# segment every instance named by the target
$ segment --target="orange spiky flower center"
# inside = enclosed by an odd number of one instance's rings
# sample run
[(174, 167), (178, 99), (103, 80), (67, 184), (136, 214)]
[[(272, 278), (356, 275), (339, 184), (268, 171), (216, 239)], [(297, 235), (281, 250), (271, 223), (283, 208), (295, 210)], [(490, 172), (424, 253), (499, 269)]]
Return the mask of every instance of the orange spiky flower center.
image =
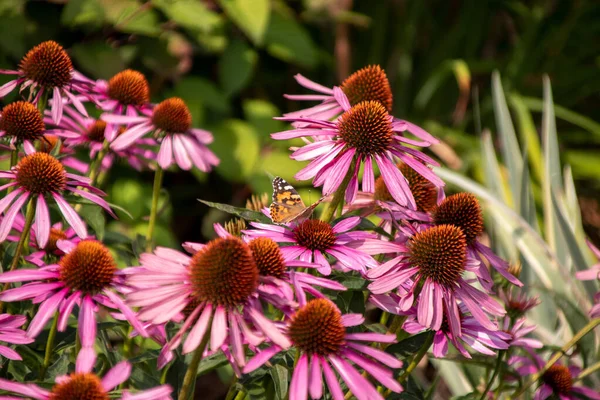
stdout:
[(43, 250), (47, 253), (53, 253), (58, 250), (57, 244), (58, 240), (67, 240), (67, 235), (63, 230), (55, 228), (51, 228), (49, 237), (46, 245)]
[(192, 117), (188, 107), (182, 99), (175, 97), (163, 101), (156, 106), (153, 112), (152, 119), (152, 123), (160, 130), (171, 133), (184, 133), (191, 127)]
[[(401, 162), (398, 166), (401, 172), (408, 182), (409, 187), (414, 198), (418, 211), (427, 212), (431, 211), (436, 207), (437, 193), (435, 186), (429, 181), (406, 164)], [(375, 181), (375, 190), (374, 199), (382, 201), (393, 202), (395, 201), (391, 195), (382, 177), (380, 176)]]
[(190, 269), (191, 281), (197, 301), (230, 307), (241, 305), (252, 295), (258, 286), (259, 278), (259, 272), (249, 246), (238, 238), (234, 237), (220, 238), (211, 241), (194, 255), (190, 263)]
[(379, 65), (371, 65), (356, 71), (343, 82), (340, 87), (349, 100), (352, 106), (364, 101), (376, 101), (383, 105), (388, 112), (392, 112), (393, 96), (388, 79), (384, 70)]
[(294, 227), (293, 230), (293, 234), (298, 244), (308, 249), (313, 250), (325, 251), (332, 247), (336, 242), (336, 236), (331, 226), (326, 222), (318, 220), (306, 220)]
[(346, 331), (342, 321), (341, 311), (329, 300), (322, 298), (311, 300), (296, 312), (289, 326), (289, 336), (295, 346), (299, 348), (302, 352), (324, 356), (338, 353), (341, 347), (345, 342), (345, 337)]
[(148, 83), (144, 75), (137, 71), (128, 69), (115, 74), (108, 82), (108, 93), (109, 97), (124, 105), (142, 106), (150, 102), (150, 91)]
[(338, 129), (340, 137), (346, 142), (347, 147), (356, 149), (357, 153), (363, 156), (369, 156), (379, 154), (387, 150), (392, 142), (393, 138), (392, 123), (391, 118), (385, 108), (379, 102), (373, 101), (366, 101), (358, 104), (342, 114), (338, 122)]
[(477, 236), (483, 232), (483, 220), (482, 211), (478, 200), (472, 193), (459, 193), (448, 197), (433, 211), (433, 220), (436, 225), (448, 224), (460, 227), (466, 236), (467, 244), (471, 244), (476, 240)]
[(35, 82), (40, 86), (48, 89), (52, 89), (56, 87), (61, 88), (69, 84), (72, 78), (73, 68), (71, 60), (62, 46), (53, 41), (46, 41), (32, 48), (23, 58), (20, 62), (19, 68), (27, 79)]
[(260, 237), (248, 242), (259, 272), (263, 276), (271, 276), (277, 278), (281, 278), (287, 270), (283, 256), (277, 243), (273, 239), (262, 237)]
[(60, 279), (70, 288), (74, 291), (78, 290), (88, 294), (94, 294), (98, 293), (110, 285), (117, 270), (116, 262), (108, 249), (101, 243), (95, 240), (83, 240), (77, 244), (75, 248), (61, 258), (59, 262), (59, 267)]
[(555, 394), (565, 395), (570, 394), (573, 384), (572, 376), (567, 366), (554, 364), (544, 373), (542, 378), (545, 383), (549, 385), (553, 389)]
[(69, 375), (69, 379), (65, 380), (60, 383), (55, 384), (50, 393), (49, 400), (109, 400), (109, 397), (103, 387), (100, 379), (94, 373), (74, 373)]
[(465, 269), (464, 265), (466, 261), (466, 241), (465, 236), (461, 229), (455, 226), (449, 225), (441, 225), (431, 227), (414, 235), (409, 242), (409, 261), (411, 265), (419, 267), (419, 273), (425, 278), (431, 279), (432, 281), (449, 288), (453, 288)]
[(27, 140), (32, 141), (42, 137), (45, 130), (45, 126), (41, 114), (35, 105), (26, 101), (17, 101), (7, 105), (3, 109), (0, 118), (0, 130), (5, 131), (5, 135), (16, 138), (18, 143)]
[(46, 153), (41, 152), (37, 152), (22, 158), (16, 166), (16, 180), (20, 187), (34, 194), (41, 194), (60, 193), (65, 189), (67, 180), (66, 172), (62, 164), (57, 159)]
[(86, 133), (86, 137), (87, 137), (89, 141), (94, 142), (103, 143), (105, 138), (106, 121), (101, 120), (96, 120), (88, 129)]

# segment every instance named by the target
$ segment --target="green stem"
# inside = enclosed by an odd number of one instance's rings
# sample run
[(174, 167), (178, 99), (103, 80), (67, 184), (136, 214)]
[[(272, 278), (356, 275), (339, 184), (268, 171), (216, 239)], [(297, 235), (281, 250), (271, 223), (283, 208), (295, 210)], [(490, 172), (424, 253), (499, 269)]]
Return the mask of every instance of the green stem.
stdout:
[(501, 350), (503, 351), (499, 351), (495, 368), (491, 377), (486, 387), (483, 392), (481, 397), (480, 400), (485, 400), (486, 397), (488, 392), (491, 388), (495, 379), (497, 376), (501, 368), (502, 362), (502, 360), (506, 352), (506, 351)]
[[(33, 221), (35, 214), (35, 202), (33, 196), (29, 201), (27, 205), (26, 212), (26, 216), (25, 223), (18, 242), (15, 251), (12, 261), (9, 268), (9, 272), (15, 270), (19, 264), (23, 250), (26, 246)], [(11, 283), (5, 283), (3, 286), (2, 291), (7, 290)], [(3, 308), (3, 303), (0, 303), (0, 313)]]
[(165, 366), (164, 365), (163, 371), (161, 375), (160, 382), (161, 385), (166, 383), (168, 372), (170, 368), (171, 364), (172, 363), (170, 363)]
[(587, 376), (595, 372), (600, 369), (600, 361), (599, 361), (582, 371), (574, 381), (579, 381), (583, 379)]
[(54, 316), (54, 318), (49, 333), (46, 345), (44, 361), (40, 371), (40, 379), (44, 380), (45, 375), (48, 367), (49, 367), (53, 351), (58, 322), (59, 312), (57, 311)]
[(336, 210), (340, 204), (342, 204), (345, 194), (346, 189), (352, 177), (352, 173), (354, 170), (354, 166), (355, 162), (353, 161), (344, 179), (334, 194), (332, 201), (328, 204), (326, 208), (323, 212), (320, 219), (325, 222), (330, 222), (334, 215)]
[(155, 173), (153, 188), (151, 210), (150, 217), (146, 239), (147, 246), (146, 249), (148, 252), (152, 250), (153, 244), (153, 238), (156, 221), (158, 213), (158, 205), (159, 199), (163, 178), (164, 172), (162, 168), (157, 165)]
[(189, 365), (183, 380), (182, 388), (178, 396), (178, 400), (188, 400), (194, 393), (194, 388), (197, 375), (198, 367), (202, 358), (203, 354), (211, 335), (211, 328), (213, 317), (212, 315), (208, 322), (208, 327), (201, 342), (195, 351)]
[(434, 339), (434, 332), (430, 331), (423, 345), (417, 354), (415, 355), (406, 369), (397, 379), (399, 383), (403, 383), (418, 365), (422, 359), (427, 353), (428, 350), (432, 344)]
[(236, 395), (235, 400), (243, 400), (246, 396), (246, 394), (242, 391), (241, 391)]
[(520, 389), (513, 394), (512, 398), (518, 398), (531, 386), (544, 375), (545, 372), (553, 365), (572, 347), (576, 344), (586, 335), (593, 330), (596, 326), (600, 325), (600, 318), (596, 318), (591, 321), (578, 332), (574, 336), (571, 340), (562, 347), (555, 355), (551, 357), (543, 368), (531, 377), (529, 381), (524, 384)]
[(91, 181), (91, 186), (95, 186), (97, 182), (101, 169), (102, 164), (102, 160), (108, 152), (110, 143), (105, 139), (102, 149), (96, 154), (95, 160), (91, 168), (90, 172), (89, 177)]
[(237, 393), (236, 384), (238, 379), (235, 377), (233, 382), (231, 384), (227, 394), (225, 400), (234, 400), (237, 395), (238, 391)]
[(10, 166), (10, 168), (14, 167), (17, 164), (18, 160), (18, 148), (15, 148), (15, 149), (11, 151)]
[[(38, 102), (37, 103), (37, 107), (41, 114), (42, 114), (42, 119), (44, 116), (44, 112), (46, 108), (48, 103), (48, 99), (49, 95), (48, 90), (44, 90), (44, 91), (39, 98)], [(55, 100), (61, 101), (61, 99), (57, 99)]]

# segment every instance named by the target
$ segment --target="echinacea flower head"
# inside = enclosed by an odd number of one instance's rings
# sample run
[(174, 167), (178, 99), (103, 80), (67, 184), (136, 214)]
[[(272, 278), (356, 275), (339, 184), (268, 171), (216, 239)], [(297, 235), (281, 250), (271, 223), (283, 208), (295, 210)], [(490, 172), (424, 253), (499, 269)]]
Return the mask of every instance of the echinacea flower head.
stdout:
[(538, 340), (531, 338), (525, 336), (534, 331), (537, 327), (534, 325), (526, 325), (526, 318), (518, 318), (513, 324), (510, 318), (504, 318), (502, 327), (503, 331), (508, 333), (512, 336), (508, 343), (510, 347), (520, 347), (526, 349), (526, 350), (539, 349), (543, 347), (543, 343)]
[[(360, 400), (367, 399), (383, 399), (374, 386), (358, 370), (362, 369), (383, 385), (395, 392), (402, 392), (402, 387), (394, 378), (392, 369), (401, 368), (402, 362), (389, 354), (361, 342), (395, 343), (395, 335), (375, 333), (348, 333), (345, 328), (359, 325), (364, 322), (364, 316), (357, 314), (342, 314), (335, 304), (324, 298), (309, 300), (291, 318), (287, 324), (287, 335), (300, 354), (294, 369), (289, 390), (290, 400), (306, 399), (309, 394), (312, 399), (319, 399), (323, 397), (323, 377), (333, 399), (340, 400), (345, 397), (340, 382), (345, 382), (350, 392)], [(272, 357), (283, 350), (280, 346), (274, 345), (259, 352), (244, 368), (244, 373), (249, 373), (264, 364)]]
[[(600, 392), (577, 383), (575, 381), (581, 372), (581, 369), (575, 365), (565, 365), (558, 362), (553, 365), (542, 375), (541, 384), (536, 390), (534, 400), (544, 400), (548, 398), (559, 398), (563, 400), (593, 399), (600, 400)], [(531, 351), (529, 356), (514, 356), (509, 359), (508, 364), (515, 367), (516, 372), (522, 376), (534, 374), (543, 369), (545, 362), (541, 357)]]
[(53, 315), (58, 311), (58, 331), (66, 330), (67, 323), (75, 305), (79, 305), (79, 321), (78, 328), (82, 346), (88, 348), (93, 346), (96, 335), (96, 314), (98, 307), (103, 306), (112, 311), (120, 311), (131, 324), (141, 333), (145, 335), (144, 329), (132, 310), (113, 291), (123, 283), (123, 276), (108, 248), (98, 241), (92, 240), (83, 240), (76, 244), (64, 242), (57, 244), (65, 254), (57, 263), (34, 269), (25, 269), (6, 272), (0, 275), (0, 282), (28, 282), (17, 288), (6, 290), (0, 294), (0, 301), (7, 302), (30, 300), (40, 305), (27, 330), (27, 336), (34, 338), (39, 334)]
[(541, 303), (538, 297), (531, 297), (524, 291), (520, 289), (516, 289), (511, 286), (511, 287), (499, 290), (498, 295), (507, 312), (507, 315), (513, 318), (519, 318), (528, 311)]
[(34, 339), (27, 337), (24, 331), (20, 329), (27, 321), (26, 316), (5, 314), (0, 314), (0, 358), (5, 357), (11, 360), (15, 360), (19, 361), (23, 359), (21, 357), (16, 351), (11, 348), (6, 346), (6, 344), (27, 344), (32, 343)]
[(279, 243), (287, 243), (291, 245), (279, 247), (285, 259), (297, 259), (316, 264), (320, 273), (326, 275), (330, 275), (332, 266), (327, 257), (331, 257), (339, 263), (338, 267), (347, 270), (356, 270), (363, 273), (379, 264), (371, 256), (371, 254), (392, 253), (400, 250), (395, 244), (387, 241), (379, 240), (375, 234), (361, 231), (352, 231), (360, 222), (360, 217), (350, 217), (337, 222), (333, 226), (323, 221), (308, 219), (289, 227), (257, 223), (250, 224), (257, 229), (243, 231), (245, 235), (251, 238), (262, 237), (270, 238)]
[(0, 99), (20, 85), (22, 90), (29, 87), (31, 102), (37, 104), (42, 96), (51, 96), (51, 113), (54, 123), (60, 122), (63, 112), (63, 98), (68, 103), (72, 103), (82, 115), (88, 115), (82, 103), (72, 91), (84, 94), (88, 92), (88, 79), (84, 77), (74, 69), (70, 58), (62, 46), (53, 41), (45, 41), (30, 49), (20, 62), (18, 70), (0, 70), (0, 74), (18, 75), (17, 79), (11, 81), (0, 87)]
[(113, 212), (107, 202), (101, 198), (105, 193), (91, 186), (88, 178), (66, 172), (65, 168), (59, 160), (44, 152), (33, 152), (23, 157), (14, 168), (9, 171), (0, 171), (0, 178), (9, 179), (10, 182), (0, 187), (1, 191), (14, 186), (14, 190), (0, 201), (0, 212), (6, 212), (0, 224), (0, 241), (5, 240), (11, 230), (14, 221), (23, 206), (31, 198), (35, 203), (35, 234), (39, 247), (45, 247), (50, 235), (50, 215), (46, 199), (52, 199), (58, 206), (61, 213), (80, 238), (87, 238), (87, 230), (82, 219), (63, 196), (64, 192), (72, 192), (102, 207), (114, 216)]
[[(69, 106), (65, 106), (65, 115), (53, 131), (58, 133), (66, 138), (64, 144), (70, 148), (78, 148), (85, 147), (89, 148), (89, 155), (91, 160), (97, 157), (100, 152), (104, 151), (105, 153), (101, 161), (101, 169), (109, 169), (116, 160), (124, 160), (137, 170), (141, 170), (157, 157), (152, 149), (157, 144), (152, 138), (143, 138), (138, 140), (133, 144), (125, 149), (120, 151), (106, 151), (105, 147), (110, 140), (106, 135), (108, 125), (105, 120), (91, 118), (82, 116)], [(115, 136), (119, 135), (125, 131), (125, 128), (117, 128)]]
[[(600, 280), (600, 261), (590, 267), (588, 270), (576, 272), (576, 278), (583, 281), (594, 280)], [(600, 291), (594, 297), (594, 304), (590, 310), (589, 315), (593, 318), (600, 318)], [(596, 257), (596, 258), (600, 260), (600, 250), (589, 241), (587, 241), (588, 246), (592, 251)]]
[(333, 91), (337, 99), (341, 102), (344, 112), (335, 122), (314, 119), (285, 117), (281, 119), (292, 122), (296, 121), (307, 122), (305, 126), (290, 130), (271, 134), (272, 138), (280, 140), (296, 138), (304, 138), (309, 143), (293, 152), (290, 158), (301, 161), (311, 160), (309, 164), (294, 176), (299, 180), (313, 179), (314, 186), (323, 186), (323, 194), (328, 195), (336, 191), (348, 172), (351, 176), (345, 194), (346, 203), (353, 203), (358, 190), (358, 174), (361, 164), (365, 163), (362, 179), (362, 192), (373, 193), (375, 189), (373, 162), (378, 166), (384, 181), (393, 199), (401, 206), (416, 209), (415, 201), (406, 180), (396, 165), (396, 157), (438, 187), (444, 186), (444, 182), (425, 165), (439, 165), (435, 161), (421, 152), (405, 144), (428, 146), (435, 141), (415, 140), (404, 137), (405, 128), (396, 123), (382, 104), (376, 101), (366, 101), (351, 106), (341, 89), (336, 87)]
[(0, 114), (0, 137), (4, 137), (10, 140), (11, 145), (27, 143), (28, 145), (33, 147), (33, 142), (43, 137), (46, 129), (40, 112), (34, 104), (24, 101), (18, 101), (5, 106)]
[[(379, 65), (370, 65), (355, 72), (340, 84), (340, 88), (345, 95), (352, 106), (360, 103), (364, 101), (377, 101), (389, 112), (391, 112), (393, 103), (393, 94), (385, 71)], [(327, 120), (333, 119), (342, 113), (343, 109), (333, 94), (333, 89), (322, 86), (298, 74), (295, 77), (298, 83), (305, 88), (315, 91), (322, 94), (316, 95), (285, 95), (285, 97), (291, 100), (310, 101), (323, 101), (320, 105), (310, 108), (287, 114), (285, 116), (291, 116), (313, 118)]]
[(127, 390), (113, 394), (109, 393), (129, 379), (132, 369), (131, 364), (126, 361), (121, 361), (106, 372), (102, 377), (92, 371), (96, 357), (93, 351), (88, 358), (78, 358), (75, 372), (68, 375), (58, 376), (54, 385), (48, 390), (31, 383), (21, 383), (13, 382), (0, 378), (0, 389), (18, 397), (2, 397), (7, 399), (64, 400), (107, 400), (111, 399), (132, 400), (171, 400), (172, 388), (168, 385), (162, 385), (154, 388), (132, 393)]
[[(461, 333), (457, 336), (453, 335), (446, 317), (445, 317), (439, 330), (435, 330), (433, 344), (433, 353), (435, 357), (442, 358), (448, 354), (449, 343), (453, 345), (465, 358), (473, 358), (463, 344), (467, 344), (471, 349), (485, 355), (492, 356), (496, 355), (496, 350), (504, 350), (510, 348), (508, 343), (512, 338), (511, 334), (500, 330), (490, 330), (481, 325), (476, 319), (465, 313), (466, 309), (463, 307), (459, 307), (460, 311), (461, 327)], [(418, 323), (416, 309), (411, 309), (409, 316), (403, 325), (403, 329), (410, 334), (416, 334), (427, 330), (427, 328)]]
[(187, 316), (178, 332), (167, 345), (169, 352), (178, 347), (187, 332), (183, 347), (184, 355), (198, 348), (206, 332), (210, 332), (210, 350), (217, 351), (227, 342), (238, 365), (244, 365), (245, 359), (243, 342), (257, 345), (267, 338), (285, 348), (289, 347), (289, 340), (283, 336), (276, 326), (264, 316), (261, 304), (258, 300), (259, 272), (249, 246), (239, 238), (230, 236), (216, 239), (203, 246), (192, 256), (173, 250), (159, 247), (152, 254), (144, 253), (140, 258), (141, 267), (132, 269), (127, 280), (130, 288), (127, 298), (130, 305), (140, 307), (139, 318), (157, 324), (161, 324), (173, 319), (187, 308)]
[(479, 281), (486, 290), (491, 290), (493, 283), (490, 273), (480, 257), (481, 256), (488, 260), (491, 266), (501, 275), (512, 284), (519, 286), (523, 285), (518, 279), (509, 272), (509, 265), (506, 261), (495, 255), (491, 249), (478, 241), (477, 239), (484, 229), (482, 209), (477, 198), (472, 193), (459, 193), (447, 197), (442, 201), (432, 213), (432, 222), (436, 225), (452, 225), (460, 228), (464, 232), (469, 256), (473, 258), (481, 261), (478, 273)]
[[(107, 81), (102, 80), (94, 81), (92, 97), (102, 110), (108, 113), (112, 113), (120, 115), (137, 116), (143, 110), (147, 110), (151, 109), (150, 98), (150, 89), (146, 77), (141, 72), (131, 69), (127, 69), (116, 74)], [(103, 137), (110, 141), (115, 139), (119, 128), (113, 124), (106, 124)]]
[(182, 99), (174, 97), (161, 102), (152, 109), (142, 110), (142, 116), (124, 116), (113, 114), (104, 114), (101, 118), (110, 124), (129, 124), (128, 128), (111, 143), (111, 149), (117, 151), (122, 150), (130, 146), (148, 133), (153, 132), (160, 144), (160, 148), (157, 158), (158, 163), (163, 170), (175, 163), (184, 170), (189, 170), (194, 166), (206, 173), (220, 162), (211, 150), (206, 146), (214, 141), (212, 134), (205, 130), (192, 128), (192, 117), (188, 107)]
[(504, 316), (506, 310), (486, 293), (476, 288), (463, 278), (463, 273), (468, 270), (477, 274), (478, 262), (467, 258), (467, 246), (466, 237), (460, 228), (452, 225), (441, 225), (428, 227), (409, 238), (405, 252), (368, 272), (367, 277), (374, 280), (368, 287), (375, 296), (397, 290), (399, 298), (398, 306), (400, 310), (407, 311), (412, 307), (416, 296), (417, 321), (422, 326), (435, 331), (440, 330), (445, 317), (453, 337), (458, 337), (461, 333), (461, 322), (459, 308), (459, 301), (482, 326), (491, 331), (499, 330), (497, 326), (488, 315), (497, 316)]

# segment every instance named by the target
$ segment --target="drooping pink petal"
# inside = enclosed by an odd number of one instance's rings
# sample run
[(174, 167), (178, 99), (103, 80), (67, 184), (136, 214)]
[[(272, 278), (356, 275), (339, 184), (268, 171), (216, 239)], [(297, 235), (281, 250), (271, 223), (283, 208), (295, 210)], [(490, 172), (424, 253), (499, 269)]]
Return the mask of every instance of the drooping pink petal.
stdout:
[(62, 214), (71, 227), (74, 229), (76, 234), (81, 238), (87, 238), (87, 230), (83, 221), (76, 211), (69, 205), (67, 201), (62, 198), (62, 196), (56, 193), (51, 193), (56, 202)]
[(334, 93), (332, 89), (319, 84), (307, 78), (300, 74), (296, 74), (294, 77), (297, 82), (302, 86), (306, 88), (317, 92), (326, 94), (330, 95)]
[(308, 396), (308, 357), (306, 354), (302, 354), (298, 360), (293, 373), (289, 390), (289, 400), (307, 400)]
[(48, 321), (53, 315), (56, 311), (59, 305), (64, 299), (69, 290), (68, 288), (65, 288), (60, 291), (48, 299), (44, 301), (38, 310), (35, 316), (32, 320), (28, 328), (27, 333), (27, 337), (35, 338), (42, 330)]
[(321, 364), (329, 390), (333, 400), (344, 400), (344, 394), (342, 390), (338, 380), (330, 366), (328, 364), (325, 358), (321, 359)]
[(130, 376), (132, 367), (130, 363), (126, 361), (121, 361), (108, 371), (101, 380), (102, 386), (107, 392), (110, 391), (119, 385), (127, 380)]
[(249, 373), (260, 367), (265, 364), (268, 360), (281, 351), (282, 351), (281, 347), (275, 345), (265, 349), (261, 351), (248, 361), (246, 365), (243, 369), (243, 373)]
[(211, 350), (215, 351), (222, 346), (227, 338), (227, 313), (226, 308), (220, 305), (216, 307), (213, 318), (211, 334), (210, 342)]
[(96, 336), (96, 326), (95, 311), (94, 313), (95, 306), (89, 294), (84, 295), (80, 309), (79, 320), (79, 334), (82, 347), (93, 347)]
[(35, 230), (36, 240), (39, 247), (43, 249), (46, 245), (49, 237), (50, 231), (50, 217), (48, 207), (43, 195), (39, 195), (37, 199), (36, 206), (36, 210), (35, 221), (36, 219)]
[(57, 125), (59, 124), (63, 114), (63, 104), (60, 87), (53, 87), (52, 101), (51, 110), (53, 123)]
[(208, 323), (212, 314), (213, 309), (211, 304), (207, 304), (203, 310), (200, 317), (194, 326), (189, 333), (183, 345), (183, 349), (182, 353), (186, 354), (193, 351), (198, 347), (202, 340), (206, 332), (208, 327)]
[(311, 357), (309, 368), (309, 392), (312, 399), (320, 399), (323, 394), (323, 383), (322, 374), (320, 366), (320, 357), (316, 354)]
[(96, 355), (93, 347), (82, 347), (79, 352), (77, 357), (76, 364), (76, 373), (88, 373), (92, 371), (96, 359)]

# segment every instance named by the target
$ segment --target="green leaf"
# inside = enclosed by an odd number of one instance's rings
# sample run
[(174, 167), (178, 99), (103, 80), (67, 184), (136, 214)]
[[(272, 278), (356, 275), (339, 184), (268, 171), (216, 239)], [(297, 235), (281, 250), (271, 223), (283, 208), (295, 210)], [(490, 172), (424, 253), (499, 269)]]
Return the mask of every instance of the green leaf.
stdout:
[(61, 17), (61, 23), (70, 26), (77, 26), (100, 27), (104, 21), (104, 11), (101, 4), (98, 0), (71, 0), (65, 4)]
[(103, 212), (101, 207), (96, 205), (83, 205), (80, 210), (79, 213), (81, 216), (94, 231), (96, 236), (100, 240), (102, 240), (104, 236), (106, 220)]
[(252, 175), (259, 158), (260, 146), (257, 134), (253, 127), (244, 121), (231, 119), (225, 121), (214, 130), (214, 142), (211, 146), (212, 149), (220, 159), (220, 163), (216, 168), (217, 172), (228, 180), (240, 182), (245, 180)]
[(239, 40), (233, 40), (229, 45), (222, 56), (219, 62), (219, 80), (225, 94), (229, 96), (243, 89), (251, 80), (258, 57), (257, 53), (244, 42)]
[(46, 377), (46, 379), (54, 381), (54, 379), (58, 376), (66, 375), (70, 370), (69, 366), (70, 362), (68, 353), (64, 352), (53, 364), (49, 366)]
[(138, 0), (99, 0), (103, 7), (107, 20), (113, 24), (115, 29), (122, 32), (139, 34), (151, 36), (157, 36), (161, 31), (158, 17), (156, 12)]
[(267, 216), (260, 212), (255, 211), (244, 208), (236, 207), (226, 204), (216, 203), (198, 199), (198, 201), (212, 208), (214, 208), (239, 217), (249, 221), (264, 223), (271, 223), (271, 220)]
[(306, 68), (311, 68), (315, 67), (318, 61), (317, 49), (310, 36), (302, 25), (298, 24), (292, 17), (284, 16), (276, 12), (272, 14), (268, 30), (265, 39), (266, 48), (269, 54), (286, 62), (293, 63)]
[(402, 358), (407, 358), (413, 355), (419, 351), (426, 341), (428, 336), (432, 333), (427, 331), (410, 337), (392, 345), (388, 346), (385, 350), (387, 353), (394, 354)]
[[(556, 306), (562, 310), (573, 332), (577, 332), (589, 322), (587, 315), (582, 312), (581, 307), (562, 295), (554, 293), (550, 293), (552, 298), (556, 304)], [(588, 366), (590, 361), (593, 360), (595, 351), (595, 338), (593, 334), (588, 334), (581, 339), (577, 344), (578, 347), (583, 355), (584, 365)]]
[(83, 71), (96, 78), (104, 79), (108, 79), (125, 68), (125, 64), (119, 52), (104, 42), (89, 42), (84, 44), (78, 44), (74, 45), (71, 51), (73, 57)]
[(272, 144), (270, 136), (271, 133), (278, 132), (287, 129), (285, 124), (281, 121), (272, 119), (281, 115), (280, 111), (273, 103), (260, 99), (249, 99), (244, 101), (242, 105), (244, 113), (245, 119), (254, 126), (259, 135), (260, 138), (267, 141), (267, 143)]
[(264, 37), (268, 25), (271, 12), (271, 4), (270, 0), (219, 0), (219, 4), (222, 6), (226, 13), (233, 21), (256, 45), (262, 45)]
[(285, 399), (288, 391), (289, 382), (289, 372), (287, 368), (279, 364), (277, 364), (268, 370), (274, 382), (276, 398), (281, 399), (281, 400)]
[(507, 166), (509, 174), (509, 182), (511, 189), (513, 204), (517, 204), (517, 198), (519, 190), (518, 185), (519, 179), (522, 169), (522, 157), (517, 139), (504, 94), (499, 73), (495, 71), (492, 76), (492, 90), (494, 109), (494, 114), (496, 118), (496, 124), (502, 144), (501, 148), (504, 161)]
[[(184, 78), (178, 82), (173, 91), (176, 96), (180, 97), (188, 103), (197, 105), (199, 104), (209, 109), (223, 113), (227, 113), (230, 107), (227, 98), (215, 84), (207, 79), (192, 76)], [(197, 125), (200, 121), (196, 117), (194, 121)]]
[(223, 22), (223, 18), (217, 13), (209, 9), (203, 2), (195, 0), (151, 0), (152, 4), (158, 9), (165, 13), (168, 18), (182, 27), (194, 30), (199, 30), (205, 32), (209, 32), (221, 26)]

